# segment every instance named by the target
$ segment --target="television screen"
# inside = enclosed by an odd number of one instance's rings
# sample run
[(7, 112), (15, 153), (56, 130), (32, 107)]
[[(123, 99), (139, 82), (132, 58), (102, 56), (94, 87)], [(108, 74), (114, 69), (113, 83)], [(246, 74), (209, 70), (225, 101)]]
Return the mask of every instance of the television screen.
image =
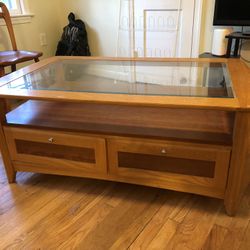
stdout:
[(214, 21), (214, 25), (237, 26), (250, 26), (250, 0), (216, 0), (215, 6)]

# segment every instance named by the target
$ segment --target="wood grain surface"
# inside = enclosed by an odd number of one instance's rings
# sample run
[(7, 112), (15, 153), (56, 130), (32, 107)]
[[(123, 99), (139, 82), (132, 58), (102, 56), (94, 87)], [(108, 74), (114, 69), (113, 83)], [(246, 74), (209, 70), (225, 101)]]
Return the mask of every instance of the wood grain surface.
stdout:
[(121, 106), (117, 105), (97, 104), (57, 102), (35, 101), (27, 101), (7, 115), (7, 120), (8, 124), (32, 127), (53, 128), (65, 130), (83, 131), (89, 133), (102, 133), (118, 135), (126, 135), (163, 138), (168, 138), (186, 140), (193, 140), (204, 141), (212, 143), (216, 143), (231, 144), (234, 121), (234, 114), (231, 112), (213, 110), (176, 109), (153, 107)]
[(170, 191), (124, 184), (78, 178), (22, 173), (17, 173), (17, 184), (8, 185), (0, 157), (0, 249), (92, 249), (96, 250), (121, 249), (135, 250), (140, 249), (181, 249), (196, 250), (200, 249), (211, 250), (223, 249), (238, 250), (248, 250), (250, 246), (250, 186), (244, 196), (237, 217), (229, 217), (225, 214), (222, 201), (210, 198)]
[[(94, 136), (85, 134), (68, 132), (60, 132), (56, 130), (39, 130), (6, 126), (4, 129), (8, 147), (15, 171), (55, 174), (61, 175), (93, 178), (132, 183), (184, 192), (200, 194), (223, 199), (227, 181), (227, 176), (231, 150), (231, 146), (195, 143), (176, 141), (156, 140), (141, 138), (137, 139), (128, 137), (108, 136), (107, 138), (99, 135)], [(151, 163), (150, 170), (146, 166), (145, 161), (142, 157), (140, 164), (131, 165), (131, 168), (121, 167), (118, 163), (118, 157), (120, 152), (147, 155)], [(78, 147), (82, 149), (82, 154), (86, 154), (85, 148), (94, 149), (95, 153), (95, 161), (91, 163), (86, 161), (77, 161), (71, 151), (71, 147)], [(195, 162), (194, 165), (201, 169), (198, 172), (190, 169), (190, 161)], [(159, 156), (164, 157), (161, 164), (165, 171), (160, 171), (159, 166), (155, 167), (159, 162)], [(35, 144), (36, 145), (27, 151), (26, 146), (22, 142)], [(172, 160), (165, 161), (167, 157), (179, 159), (174, 165)], [(20, 148), (19, 140), (24, 145)], [(53, 151), (48, 154), (45, 150), (49, 150)], [(62, 153), (66, 157), (60, 157)], [(210, 169), (206, 169), (208, 164)], [(89, 158), (88, 154), (84, 156)], [(58, 145), (60, 149), (58, 152)]]

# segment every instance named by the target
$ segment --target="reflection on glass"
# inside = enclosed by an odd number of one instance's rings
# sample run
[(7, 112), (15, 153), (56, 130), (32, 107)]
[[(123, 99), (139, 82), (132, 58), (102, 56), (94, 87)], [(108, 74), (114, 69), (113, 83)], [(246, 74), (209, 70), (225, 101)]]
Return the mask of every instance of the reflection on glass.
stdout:
[(37, 90), (43, 90), (64, 91), (98, 93), (116, 93), (137, 95), (183, 96), (216, 97), (233, 98), (232, 86), (226, 65), (221, 63), (204, 63), (182, 62), (147, 62), (103, 61), (66, 60), (48, 65), (36, 71), (9, 83), (4, 88)]

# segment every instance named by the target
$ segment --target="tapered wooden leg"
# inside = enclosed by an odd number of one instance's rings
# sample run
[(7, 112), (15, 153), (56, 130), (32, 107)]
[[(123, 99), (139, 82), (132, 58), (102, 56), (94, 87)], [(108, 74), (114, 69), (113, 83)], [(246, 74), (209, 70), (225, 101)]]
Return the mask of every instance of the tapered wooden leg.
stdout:
[(14, 72), (16, 71), (16, 65), (11, 65), (11, 71)]
[(229, 171), (229, 175), (227, 187), (225, 195), (225, 201), (224, 199), (225, 207), (227, 212), (230, 216), (234, 216), (236, 214), (245, 190), (249, 183), (250, 166), (247, 160), (249, 153), (248, 146), (249, 148), (249, 127), (250, 113), (246, 112), (237, 112), (236, 116), (233, 139), (233, 146), (230, 166)]
[(6, 140), (4, 133), (3, 126), (5, 122), (5, 115), (7, 111), (5, 99), (0, 99), (0, 146), (3, 162), (5, 167), (6, 173), (9, 183), (14, 183), (16, 179), (16, 171), (14, 170), (7, 145)]
[(0, 67), (0, 77), (4, 76), (5, 75), (5, 71), (4, 67)]
[(6, 175), (8, 180), (8, 183), (11, 184), (16, 183), (16, 171), (12, 171), (12, 169), (5, 168)]
[(6, 112), (10, 112), (11, 110), (11, 105), (12, 107), (11, 102), (10, 100), (5, 100), (5, 104)]

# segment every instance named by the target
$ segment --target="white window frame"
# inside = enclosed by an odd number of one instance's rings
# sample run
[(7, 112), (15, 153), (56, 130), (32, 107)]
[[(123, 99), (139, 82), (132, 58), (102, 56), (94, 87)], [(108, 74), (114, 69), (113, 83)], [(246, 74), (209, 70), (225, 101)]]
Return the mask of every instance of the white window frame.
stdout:
[[(13, 25), (14, 24), (20, 24), (27, 23), (31, 22), (31, 18), (35, 15), (29, 11), (28, 1), (26, 0), (8, 0), (11, 1), (15, 1), (16, 5), (17, 5), (17, 9), (11, 10), (11, 9), (9, 10), (11, 17)], [(6, 24), (1, 20), (0, 23), (1, 26)]]
[[(9, 9), (10, 14), (13, 15), (22, 15), (24, 11), (23, 10), (23, 4), (21, 0), (3, 0), (2, 2), (6, 4), (6, 5)], [(14, 9), (10, 8), (10, 5), (13, 5), (17, 7)]]

